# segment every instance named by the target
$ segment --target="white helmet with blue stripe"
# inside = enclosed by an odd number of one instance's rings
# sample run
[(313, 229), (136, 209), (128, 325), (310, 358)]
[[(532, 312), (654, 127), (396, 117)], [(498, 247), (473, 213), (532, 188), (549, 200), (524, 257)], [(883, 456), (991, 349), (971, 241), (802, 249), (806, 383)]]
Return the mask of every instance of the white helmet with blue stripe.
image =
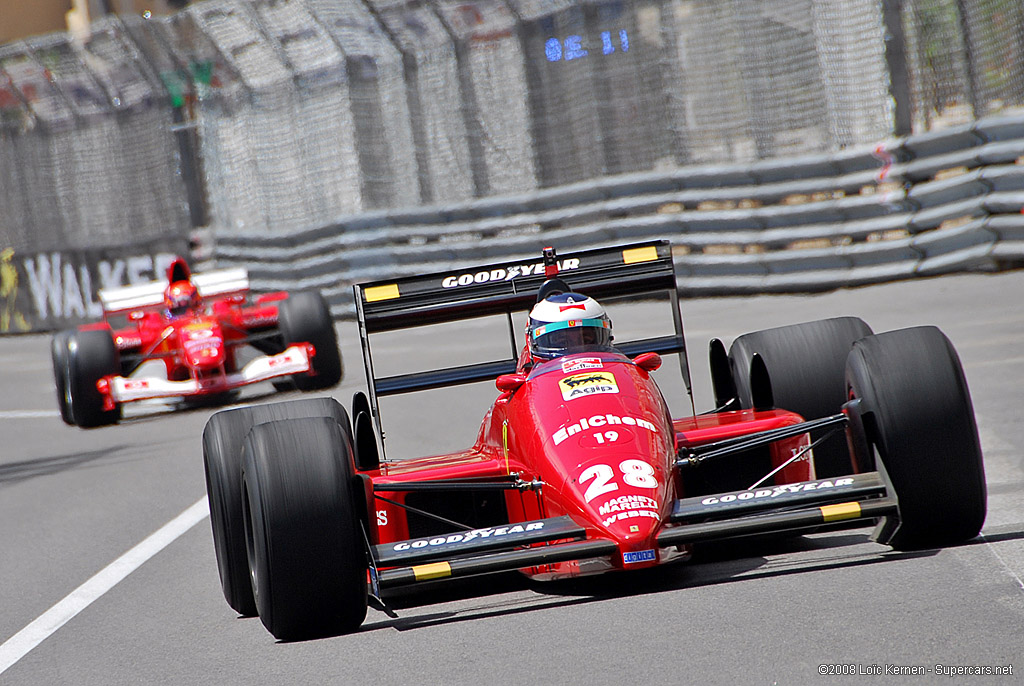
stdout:
[(603, 306), (592, 298), (578, 293), (564, 292), (549, 295), (535, 305), (531, 311), (528, 331), (530, 351), (535, 358), (551, 359), (571, 353), (611, 351), (612, 330), (611, 323)]

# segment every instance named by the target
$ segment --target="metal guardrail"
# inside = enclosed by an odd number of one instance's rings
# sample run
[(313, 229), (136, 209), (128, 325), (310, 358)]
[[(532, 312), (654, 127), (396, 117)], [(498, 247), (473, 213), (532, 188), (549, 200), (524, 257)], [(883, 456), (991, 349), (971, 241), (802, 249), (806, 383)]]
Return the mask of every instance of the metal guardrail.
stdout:
[(753, 164), (687, 167), (664, 172), (622, 175), (523, 194), (438, 206), (364, 213), (284, 236), (236, 235), (215, 240), (210, 254), (218, 266), (246, 264), (256, 290), (318, 288), (327, 296), (336, 317), (352, 316), (351, 283), (449, 269), (455, 272), (475, 264), (527, 257), (546, 244), (564, 251), (663, 237), (673, 241), (680, 291), (684, 295), (718, 295), (772, 292), (811, 292), (891, 280), (969, 270), (995, 270), (1024, 264), (1024, 116), (981, 119), (967, 126), (889, 141), (875, 148)]

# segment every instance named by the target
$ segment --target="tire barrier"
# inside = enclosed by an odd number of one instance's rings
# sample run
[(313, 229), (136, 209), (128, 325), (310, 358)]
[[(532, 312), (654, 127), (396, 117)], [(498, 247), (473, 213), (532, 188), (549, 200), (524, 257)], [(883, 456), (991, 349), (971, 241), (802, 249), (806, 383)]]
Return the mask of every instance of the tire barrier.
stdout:
[(887, 141), (873, 148), (742, 165), (695, 166), (654, 173), (625, 174), (533, 192), (428, 207), (360, 213), (326, 225), (276, 236), (255, 232), (214, 237), (210, 253), (218, 266), (246, 265), (254, 290), (320, 288), (337, 318), (353, 315), (350, 284), (391, 276), (460, 269), (473, 265), (523, 258), (550, 244), (563, 252), (611, 244), (662, 238), (673, 241), (681, 294), (691, 296), (820, 291), (892, 280), (972, 270), (997, 270), (1024, 265), (1024, 116), (999, 116), (946, 130)]

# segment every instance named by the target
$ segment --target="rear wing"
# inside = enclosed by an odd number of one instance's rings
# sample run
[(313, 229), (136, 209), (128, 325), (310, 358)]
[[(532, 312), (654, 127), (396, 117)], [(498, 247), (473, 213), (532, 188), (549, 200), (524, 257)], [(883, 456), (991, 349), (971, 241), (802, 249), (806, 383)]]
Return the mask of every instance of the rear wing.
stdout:
[[(98, 294), (106, 316), (146, 309), (161, 307), (164, 301), (164, 292), (168, 285), (167, 279), (111, 289), (101, 289)], [(229, 268), (193, 274), (191, 280), (203, 298), (224, 297), (234, 295), (243, 295), (249, 292), (248, 274), (246, 268)]]
[[(535, 303), (539, 289), (546, 279), (544, 258), (504, 262), (466, 269), (354, 285), (354, 298), (372, 411), (380, 432), (378, 397), (488, 380), (516, 370), (518, 356), (512, 312), (529, 310)], [(672, 335), (614, 343), (618, 349), (631, 357), (641, 353), (679, 354), (681, 371), (687, 392), (691, 391), (670, 241), (662, 240), (616, 247), (588, 250), (557, 256), (558, 276), (575, 290), (599, 300), (667, 294), (672, 306)], [(369, 336), (376, 333), (500, 314), (507, 315), (512, 354), (507, 359), (387, 377), (375, 377)]]

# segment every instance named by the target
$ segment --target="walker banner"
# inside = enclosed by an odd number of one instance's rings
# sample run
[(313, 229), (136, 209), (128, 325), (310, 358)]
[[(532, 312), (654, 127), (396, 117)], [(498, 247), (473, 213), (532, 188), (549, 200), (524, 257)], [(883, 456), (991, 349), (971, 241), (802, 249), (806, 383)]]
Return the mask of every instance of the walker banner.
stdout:
[(142, 245), (95, 249), (25, 253), (0, 245), (0, 334), (53, 331), (100, 319), (103, 313), (97, 293), (100, 289), (132, 285), (164, 278), (168, 266), (176, 255), (188, 255), (187, 241), (160, 241)]

